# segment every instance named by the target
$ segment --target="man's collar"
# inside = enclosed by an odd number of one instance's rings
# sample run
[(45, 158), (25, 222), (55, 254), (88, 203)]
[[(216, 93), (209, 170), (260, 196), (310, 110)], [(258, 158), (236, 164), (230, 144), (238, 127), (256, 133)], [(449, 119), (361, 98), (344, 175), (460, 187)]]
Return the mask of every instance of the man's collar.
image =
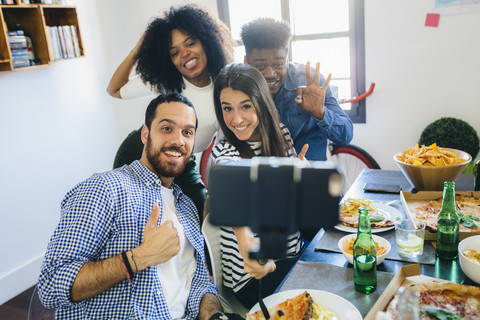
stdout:
[[(149, 170), (140, 160), (136, 160), (130, 164), (130, 167), (140, 179), (144, 185), (148, 187), (154, 185), (161, 185), (161, 180), (158, 175)], [(177, 185), (173, 183), (172, 188), (174, 192), (175, 197), (177, 198), (183, 193)]]

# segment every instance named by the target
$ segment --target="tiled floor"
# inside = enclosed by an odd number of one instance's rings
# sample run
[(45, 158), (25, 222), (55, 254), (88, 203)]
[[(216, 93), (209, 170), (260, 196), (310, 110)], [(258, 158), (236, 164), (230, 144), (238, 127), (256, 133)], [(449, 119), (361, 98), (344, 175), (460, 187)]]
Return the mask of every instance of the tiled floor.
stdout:
[(28, 318), (28, 310), (31, 296), (33, 291), (35, 287), (31, 287), (22, 293), (1, 305), (0, 306), (0, 320), (23, 320)]

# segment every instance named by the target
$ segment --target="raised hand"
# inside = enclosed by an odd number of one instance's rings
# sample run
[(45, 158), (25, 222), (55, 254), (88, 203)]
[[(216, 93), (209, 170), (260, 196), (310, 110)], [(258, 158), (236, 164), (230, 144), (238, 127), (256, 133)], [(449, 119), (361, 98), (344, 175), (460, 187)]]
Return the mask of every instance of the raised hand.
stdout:
[(312, 80), (310, 68), (310, 60), (306, 64), (306, 87), (297, 87), (297, 96), (295, 102), (304, 110), (310, 113), (314, 117), (322, 121), (325, 112), (324, 108), (325, 98), (326, 91), (332, 76), (329, 74), (323, 86), (320, 86), (320, 63), (317, 61), (316, 66), (315, 73), (313, 83)]
[(150, 216), (144, 229), (144, 235), (142, 244), (134, 250), (135, 257), (140, 261), (136, 261), (139, 269), (143, 270), (144, 268), (165, 262), (177, 255), (180, 250), (180, 245), (178, 233), (172, 221), (168, 220), (159, 226), (157, 225), (160, 213), (159, 207), (157, 203), (154, 203)]

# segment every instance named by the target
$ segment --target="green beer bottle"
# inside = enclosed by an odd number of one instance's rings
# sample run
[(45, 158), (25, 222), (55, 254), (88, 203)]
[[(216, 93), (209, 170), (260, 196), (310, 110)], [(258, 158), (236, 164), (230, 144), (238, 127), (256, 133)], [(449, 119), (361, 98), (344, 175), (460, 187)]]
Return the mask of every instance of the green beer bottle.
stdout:
[(372, 237), (368, 208), (362, 207), (359, 211), (359, 219), (357, 237), (354, 243), (353, 248), (354, 284), (355, 289), (363, 293), (370, 293), (375, 291), (377, 286), (376, 261), (376, 245)]
[(475, 163), (474, 168), (474, 190), (476, 191), (480, 191), (480, 159)]
[(444, 190), (443, 194), (442, 207), (437, 217), (437, 238), (436, 253), (437, 257), (447, 260), (452, 260), (457, 258), (459, 237), (459, 217), (456, 211), (455, 192), (455, 183), (446, 181), (444, 184)]

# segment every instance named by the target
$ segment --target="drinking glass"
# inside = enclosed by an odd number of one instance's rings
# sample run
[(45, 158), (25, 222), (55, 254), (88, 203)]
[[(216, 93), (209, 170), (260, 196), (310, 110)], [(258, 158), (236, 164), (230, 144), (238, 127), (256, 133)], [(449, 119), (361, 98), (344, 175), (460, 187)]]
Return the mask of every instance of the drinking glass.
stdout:
[(413, 219), (404, 219), (396, 225), (395, 229), (395, 233), (397, 246), (397, 250), (398, 254), (411, 257), (416, 257), (423, 253), (424, 240), (425, 232), (425, 223), (419, 220)]

